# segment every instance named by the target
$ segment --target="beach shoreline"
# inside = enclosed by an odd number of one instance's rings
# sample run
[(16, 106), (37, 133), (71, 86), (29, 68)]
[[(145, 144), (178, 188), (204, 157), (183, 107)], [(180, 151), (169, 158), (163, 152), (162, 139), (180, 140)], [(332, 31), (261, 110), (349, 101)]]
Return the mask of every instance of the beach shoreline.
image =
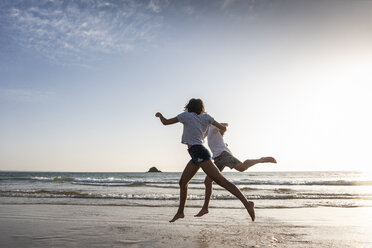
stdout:
[[(0, 210), (0, 243), (7, 247), (137, 247), (257, 247), (367, 247), (372, 245), (372, 240), (368, 234), (367, 225), (372, 219), (372, 208), (313, 208), (291, 209), (257, 209), (257, 222), (251, 222), (245, 210), (211, 209), (209, 214), (199, 218), (194, 217), (198, 209), (192, 208), (186, 208), (185, 213), (186, 217), (174, 223), (168, 222), (176, 211), (173, 207), (95, 206), (69, 205), (36, 204), (2, 204)], [(364, 215), (364, 219), (356, 219), (360, 215)], [(366, 222), (365, 229), (361, 221)]]

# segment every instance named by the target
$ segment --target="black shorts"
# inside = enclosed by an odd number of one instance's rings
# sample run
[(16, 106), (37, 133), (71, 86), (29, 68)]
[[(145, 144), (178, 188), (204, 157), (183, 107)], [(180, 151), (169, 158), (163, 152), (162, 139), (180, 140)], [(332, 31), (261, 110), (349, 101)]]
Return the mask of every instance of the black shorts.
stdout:
[(194, 145), (187, 149), (191, 157), (191, 162), (192, 162), (197, 165), (199, 165), (204, 162), (211, 159), (211, 155), (209, 151), (202, 145)]

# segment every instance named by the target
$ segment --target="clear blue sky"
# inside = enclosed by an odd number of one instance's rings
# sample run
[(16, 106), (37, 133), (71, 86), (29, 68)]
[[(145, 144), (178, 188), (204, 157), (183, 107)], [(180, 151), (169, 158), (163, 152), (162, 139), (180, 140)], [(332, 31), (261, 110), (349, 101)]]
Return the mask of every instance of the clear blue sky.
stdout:
[(235, 156), (241, 159), (274, 156), (278, 161), (277, 166), (257, 165), (254, 170), (371, 170), (372, 166), (368, 156), (371, 149), (372, 127), (372, 1), (355, 1), (209, 0), (170, 1), (166, 0), (134, 1), (99, 1), (95, 0), (67, 1), (39, 0), (32, 1), (6, 0), (0, 2), (0, 170), (85, 171), (145, 171), (152, 165), (164, 171), (182, 171), (189, 158), (185, 146), (180, 143), (182, 128), (181, 124), (165, 127), (153, 116), (158, 110), (168, 117), (173, 117), (183, 111), (183, 106), (192, 97), (203, 99), (208, 113), (218, 121), (231, 124), (225, 138)]

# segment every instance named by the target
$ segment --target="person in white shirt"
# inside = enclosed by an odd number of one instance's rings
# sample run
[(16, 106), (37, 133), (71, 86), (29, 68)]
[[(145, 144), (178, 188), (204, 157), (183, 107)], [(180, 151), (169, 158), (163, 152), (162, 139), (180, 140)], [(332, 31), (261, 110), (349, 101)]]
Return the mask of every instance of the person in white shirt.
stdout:
[[(217, 167), (221, 172), (227, 166), (232, 169), (236, 169), (237, 171), (242, 172), (246, 170), (252, 166), (259, 163), (276, 163), (276, 160), (272, 157), (263, 157), (259, 159), (248, 159), (243, 162), (233, 156), (231, 152), (228, 148), (224, 140), (223, 136), (226, 130), (222, 130), (214, 127), (210, 125), (207, 138), (208, 140), (208, 145), (213, 155), (214, 162)], [(213, 181), (210, 177), (206, 176), (204, 183), (206, 188), (205, 193), (205, 200), (202, 208), (198, 214), (194, 217), (200, 217), (208, 213), (208, 209), (211, 196), (212, 192), (212, 185)], [(229, 125), (226, 123), (222, 123), (220, 124), (227, 127)]]
[(159, 111), (154, 115), (159, 118), (163, 125), (171, 125), (179, 122), (183, 124), (183, 133), (181, 142), (187, 146), (191, 159), (187, 164), (182, 174), (179, 182), (180, 188), (180, 199), (178, 211), (170, 221), (173, 222), (180, 218), (184, 218), (184, 209), (187, 197), (188, 183), (200, 168), (215, 182), (238, 198), (244, 204), (253, 222), (255, 219), (254, 203), (252, 201), (248, 201), (238, 188), (224, 177), (212, 161), (210, 153), (203, 145), (204, 138), (209, 126), (213, 125), (222, 130), (226, 130), (226, 127), (217, 122), (209, 114), (205, 113), (204, 102), (200, 99), (191, 99), (185, 107), (185, 111), (175, 117), (168, 119), (163, 116)]

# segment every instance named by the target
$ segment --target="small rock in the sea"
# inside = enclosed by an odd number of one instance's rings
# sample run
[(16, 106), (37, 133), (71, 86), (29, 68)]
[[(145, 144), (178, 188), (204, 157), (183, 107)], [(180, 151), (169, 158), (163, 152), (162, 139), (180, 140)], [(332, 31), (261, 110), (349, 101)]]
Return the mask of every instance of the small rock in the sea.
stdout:
[(162, 172), (159, 170), (155, 167), (151, 167), (148, 172)]

